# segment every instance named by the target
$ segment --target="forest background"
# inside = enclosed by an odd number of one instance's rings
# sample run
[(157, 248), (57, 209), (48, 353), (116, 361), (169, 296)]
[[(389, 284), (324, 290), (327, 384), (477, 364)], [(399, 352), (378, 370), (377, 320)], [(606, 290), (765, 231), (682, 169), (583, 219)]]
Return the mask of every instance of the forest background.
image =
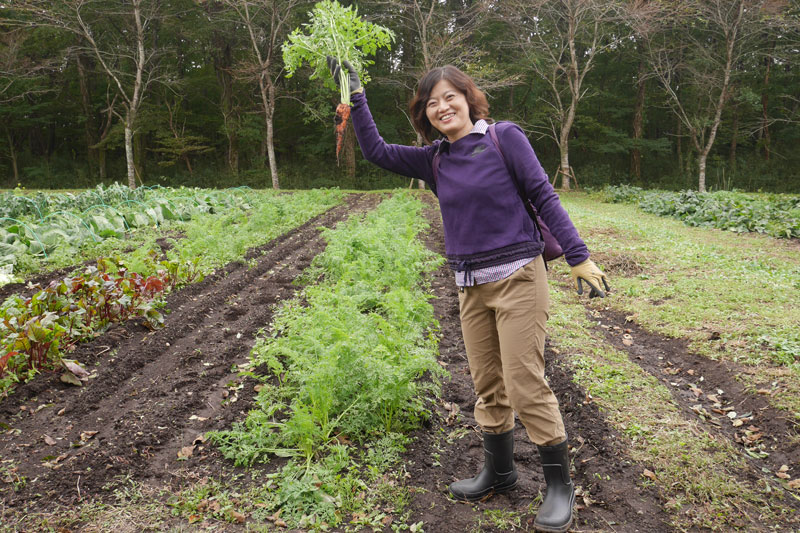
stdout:
[[(647, 188), (799, 192), (800, 186), (800, 5), (796, 0), (607, 0), (368, 0), (342, 3), (357, 6), (360, 15), (395, 31), (392, 50), (379, 50), (365, 89), (380, 132), (389, 143), (419, 144), (406, 110), (420, 75), (436, 65), (455, 64), (474, 77), (488, 95), (493, 119), (517, 121), (526, 131), (544, 167), (559, 187), (589, 187), (625, 183)], [(116, 181), (132, 185), (301, 188), (334, 186), (363, 189), (409, 185), (409, 181), (382, 171), (362, 159), (350, 126), (339, 165), (334, 154), (333, 116), (338, 94), (303, 70), (286, 79), (280, 48), (289, 33), (306, 21), (314, 2), (287, 0), (0, 0), (0, 188), (83, 188)]]

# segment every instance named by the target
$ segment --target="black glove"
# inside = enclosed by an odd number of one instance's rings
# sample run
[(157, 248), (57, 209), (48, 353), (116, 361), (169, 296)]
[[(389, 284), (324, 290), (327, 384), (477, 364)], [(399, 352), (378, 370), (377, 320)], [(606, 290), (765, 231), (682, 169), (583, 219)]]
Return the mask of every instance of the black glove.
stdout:
[[(354, 94), (358, 92), (363, 92), (363, 88), (357, 73), (351, 64), (346, 60), (342, 62), (348, 72), (349, 92), (350, 95)], [(340, 87), (340, 74), (341, 68), (336, 58), (327, 55), (327, 63), (337, 87)]]

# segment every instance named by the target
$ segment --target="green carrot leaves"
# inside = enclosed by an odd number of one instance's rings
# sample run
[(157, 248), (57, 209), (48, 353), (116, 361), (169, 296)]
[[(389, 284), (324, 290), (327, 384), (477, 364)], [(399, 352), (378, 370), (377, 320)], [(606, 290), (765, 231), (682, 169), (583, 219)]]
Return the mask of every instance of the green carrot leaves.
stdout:
[[(317, 3), (310, 15), (310, 23), (303, 24), (306, 34), (299, 28), (294, 31), (283, 45), (283, 57), (287, 72), (287, 77), (291, 77), (305, 61), (315, 70), (311, 77), (321, 77), (329, 88), (336, 89), (335, 84), (330, 77), (326, 59), (329, 55), (336, 58), (340, 65), (346, 60), (350, 62), (359, 74), (362, 84), (370, 81), (365, 68), (375, 62), (366, 58), (369, 54), (374, 56), (379, 48), (389, 49), (395, 34), (387, 28), (362, 20), (353, 6), (345, 8), (334, 0), (324, 0)], [(342, 69), (340, 85), (340, 103), (350, 104), (346, 70)]]

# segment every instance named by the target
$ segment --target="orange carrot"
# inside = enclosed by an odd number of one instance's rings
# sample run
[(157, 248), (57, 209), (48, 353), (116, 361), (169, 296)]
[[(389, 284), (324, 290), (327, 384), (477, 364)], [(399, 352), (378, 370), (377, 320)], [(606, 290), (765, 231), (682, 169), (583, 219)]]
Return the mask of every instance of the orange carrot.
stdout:
[(334, 121), (335, 125), (336, 150), (337, 164), (338, 166), (339, 157), (343, 144), (348, 120), (350, 115), (350, 105), (341, 102), (337, 107)]

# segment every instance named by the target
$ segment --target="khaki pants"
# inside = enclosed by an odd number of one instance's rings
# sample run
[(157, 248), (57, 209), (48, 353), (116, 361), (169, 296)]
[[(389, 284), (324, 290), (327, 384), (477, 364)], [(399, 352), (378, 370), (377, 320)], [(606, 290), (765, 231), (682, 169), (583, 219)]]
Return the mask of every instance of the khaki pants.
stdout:
[(459, 294), (461, 325), (471, 373), (478, 398), (474, 412), (476, 420), (486, 433), (501, 433), (512, 429), (514, 425), (513, 411), (516, 411), (530, 438), (536, 445), (552, 445), (565, 441), (566, 435), (557, 400), (545, 379), (544, 364), (545, 324), (549, 315), (549, 297), (546, 271), (543, 258), (539, 257), (503, 280), (465, 288)]

